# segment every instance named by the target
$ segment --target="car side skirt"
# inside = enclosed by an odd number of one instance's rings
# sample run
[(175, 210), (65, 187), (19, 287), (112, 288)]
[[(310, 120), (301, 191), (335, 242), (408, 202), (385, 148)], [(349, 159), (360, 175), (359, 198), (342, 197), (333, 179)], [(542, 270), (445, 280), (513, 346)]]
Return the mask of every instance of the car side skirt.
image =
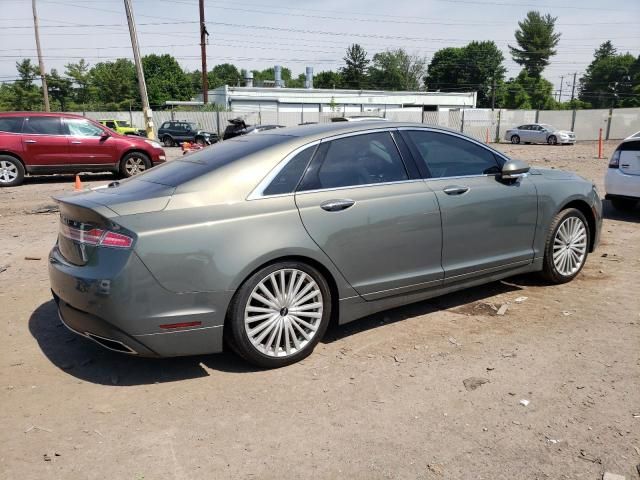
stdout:
[(543, 266), (543, 258), (539, 257), (530, 263), (505, 270), (493, 271), (484, 275), (467, 279), (457, 282), (430, 288), (409, 294), (402, 294), (373, 301), (366, 301), (359, 297), (352, 297), (341, 299), (339, 305), (340, 311), (339, 324), (345, 324), (363, 317), (382, 311), (418, 302), (468, 288), (496, 281), (519, 274), (541, 271)]
[(32, 174), (60, 174), (67, 173), (90, 172), (95, 172), (116, 171), (118, 168), (118, 164), (105, 163), (103, 164), (77, 164), (71, 165), (67, 164), (57, 165), (26, 165), (26, 172)]

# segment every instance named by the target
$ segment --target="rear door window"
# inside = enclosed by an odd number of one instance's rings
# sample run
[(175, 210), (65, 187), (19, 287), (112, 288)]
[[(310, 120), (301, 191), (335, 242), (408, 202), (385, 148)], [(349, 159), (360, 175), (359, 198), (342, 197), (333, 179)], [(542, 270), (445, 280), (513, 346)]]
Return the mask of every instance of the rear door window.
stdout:
[(22, 133), (22, 126), (24, 121), (24, 117), (5, 117), (0, 119), (0, 132), (18, 133)]
[(29, 117), (23, 126), (23, 133), (28, 134), (55, 135), (63, 135), (61, 119), (57, 117), (41, 116), (43, 117), (33, 116), (35, 117)]
[(406, 132), (409, 139), (413, 144), (432, 177), (436, 178), (495, 174), (500, 172), (500, 166), (493, 153), (489, 150), (467, 139), (448, 134), (436, 132), (415, 130)]
[(310, 190), (336, 188), (394, 182), (408, 179), (408, 175), (398, 150), (389, 132), (377, 132), (367, 134), (355, 135), (330, 141), (322, 144), (319, 150), (320, 160), (315, 168), (309, 168), (299, 190)]

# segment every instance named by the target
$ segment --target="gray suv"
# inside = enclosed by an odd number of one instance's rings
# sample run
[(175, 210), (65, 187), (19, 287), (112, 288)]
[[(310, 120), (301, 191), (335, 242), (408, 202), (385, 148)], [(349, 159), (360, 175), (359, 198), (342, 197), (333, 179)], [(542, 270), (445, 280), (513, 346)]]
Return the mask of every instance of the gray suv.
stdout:
[(592, 183), (566, 171), (534, 169), (460, 133), (424, 125), (380, 122), (346, 122), (271, 130), (227, 140), (106, 188), (60, 198), (60, 236), (49, 257), (49, 277), (61, 319), (70, 329), (110, 349), (145, 356), (173, 356), (220, 352), (226, 344), (246, 360), (263, 367), (278, 367), (298, 361), (311, 353), (333, 317), (340, 325), (376, 312), (525, 272), (542, 272), (550, 283), (568, 282), (578, 274), (598, 242), (601, 223), (601, 202)]

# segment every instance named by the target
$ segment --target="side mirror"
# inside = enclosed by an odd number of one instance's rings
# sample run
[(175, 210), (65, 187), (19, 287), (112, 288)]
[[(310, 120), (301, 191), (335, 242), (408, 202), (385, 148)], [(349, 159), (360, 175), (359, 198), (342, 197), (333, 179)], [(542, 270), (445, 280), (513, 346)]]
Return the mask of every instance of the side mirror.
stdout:
[(105, 131), (104, 130), (100, 136), (100, 140), (103, 141), (104, 141), (108, 138), (112, 136), (111, 135), (109, 132)]
[(520, 178), (530, 171), (530, 166), (526, 163), (520, 160), (510, 160), (504, 164), (501, 171), (501, 178), (505, 180), (511, 180)]

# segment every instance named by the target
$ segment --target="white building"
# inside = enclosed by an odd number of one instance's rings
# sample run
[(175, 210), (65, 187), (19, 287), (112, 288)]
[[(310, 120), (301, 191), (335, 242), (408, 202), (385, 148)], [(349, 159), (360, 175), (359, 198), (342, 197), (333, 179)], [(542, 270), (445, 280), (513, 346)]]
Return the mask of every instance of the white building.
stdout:
[[(219, 105), (234, 112), (296, 112), (312, 113), (317, 112), (332, 112), (350, 114), (361, 112), (381, 113), (402, 111), (407, 112), (437, 111), (467, 108), (476, 108), (477, 92), (443, 92), (397, 91), (297, 88), (263, 87), (231, 87), (226, 85), (209, 91), (209, 102)], [(201, 95), (195, 99), (202, 102)]]

